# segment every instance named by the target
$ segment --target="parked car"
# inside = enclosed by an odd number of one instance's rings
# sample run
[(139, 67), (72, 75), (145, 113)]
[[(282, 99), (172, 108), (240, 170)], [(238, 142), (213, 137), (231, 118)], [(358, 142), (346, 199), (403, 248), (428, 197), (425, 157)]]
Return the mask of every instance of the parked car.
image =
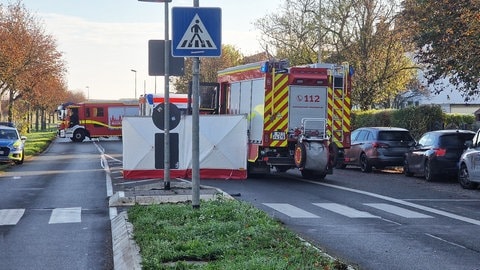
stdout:
[(364, 127), (354, 130), (351, 134), (351, 147), (345, 150), (343, 163), (336, 166), (344, 169), (348, 165), (360, 166), (362, 172), (371, 172), (373, 166), (377, 169), (382, 169), (389, 166), (403, 166), (403, 158), (406, 151), (415, 144), (415, 140), (407, 129), (392, 127)]
[(460, 158), (459, 165), (458, 176), (458, 180), (461, 186), (466, 189), (474, 189), (478, 187), (480, 183), (480, 130), (478, 130), (473, 138), (471, 143), (467, 143), (468, 148), (463, 153)]
[(404, 174), (407, 176), (412, 176), (415, 174), (423, 175), (427, 181), (431, 181), (440, 176), (447, 176), (456, 177), (458, 170), (458, 163), (460, 158), (466, 147), (465, 143), (472, 140), (475, 134), (474, 132), (466, 130), (438, 130), (428, 132), (422, 135), (417, 144), (413, 147), (405, 154), (404, 165)]
[(0, 162), (9, 162), (13, 161), (17, 164), (22, 164), (24, 160), (24, 145), (26, 140), (26, 136), (20, 136), (18, 131), (15, 127), (0, 125)]

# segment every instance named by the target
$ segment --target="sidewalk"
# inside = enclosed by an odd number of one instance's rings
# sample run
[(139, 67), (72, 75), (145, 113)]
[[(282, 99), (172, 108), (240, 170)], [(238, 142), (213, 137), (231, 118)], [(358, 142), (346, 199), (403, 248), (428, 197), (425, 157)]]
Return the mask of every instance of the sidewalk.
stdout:
[[(118, 179), (113, 181), (113, 194), (109, 199), (109, 203), (110, 209), (115, 209), (127, 207), (137, 204), (144, 205), (166, 203), (192, 202), (192, 182), (180, 179), (172, 179), (170, 182), (170, 189), (165, 191), (163, 179), (154, 179), (126, 182)], [(141, 269), (141, 258), (138, 247), (133, 239), (133, 226), (129, 223), (126, 208), (122, 211), (111, 220), (112, 240), (112, 244), (114, 264), (114, 269), (119, 270), (126, 270)], [(200, 200), (210, 200), (215, 199), (220, 196), (225, 197), (231, 197), (231, 196), (216, 188), (201, 185), (199, 191)]]

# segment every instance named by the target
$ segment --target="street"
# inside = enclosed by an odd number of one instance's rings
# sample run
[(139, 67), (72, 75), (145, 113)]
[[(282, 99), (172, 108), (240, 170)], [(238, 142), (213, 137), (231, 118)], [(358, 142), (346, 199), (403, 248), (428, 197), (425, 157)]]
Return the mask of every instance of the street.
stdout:
[(202, 184), (216, 186), (239, 199), (253, 204), (295, 231), (302, 237), (328, 253), (360, 269), (480, 269), (479, 255), (480, 247), (480, 236), (478, 232), (480, 224), (480, 214), (478, 210), (480, 203), (480, 194), (478, 190), (463, 190), (456, 182), (447, 180), (440, 182), (427, 183), (422, 178), (407, 178), (397, 171), (379, 171), (369, 174), (362, 173), (356, 168), (336, 170), (323, 181), (310, 181), (301, 179), (297, 171), (292, 170), (287, 173), (244, 181), (222, 181), (202, 180)]
[[(322, 181), (303, 180), (297, 170), (290, 170), (285, 173), (277, 173), (261, 178), (252, 178), (245, 180), (201, 180), (201, 184), (220, 188), (237, 199), (245, 201), (263, 210), (305, 239), (327, 253), (359, 269), (479, 269), (480, 236), (478, 232), (480, 224), (480, 190), (463, 190), (458, 183), (452, 180), (428, 182), (419, 177), (406, 177), (398, 170), (385, 170), (362, 174), (358, 168), (336, 169)], [(57, 140), (44, 154), (27, 161), (24, 165), (11, 167), (0, 177), (0, 187), (3, 193), (0, 199), (0, 241), (2, 269), (113, 269), (113, 264), (109, 213), (107, 194), (120, 191), (127, 182), (121, 176), (122, 142), (118, 140), (93, 142), (74, 143)], [(112, 191), (105, 184), (105, 172), (100, 161), (100, 148), (104, 153), (111, 171)]]
[(92, 142), (78, 143), (59, 140), (52, 144), (46, 152), (25, 162), (22, 166), (13, 166), (0, 176), (0, 189), (2, 193), (0, 200), (0, 269), (113, 269), (110, 223), (105, 183), (105, 172), (101, 166), (99, 152)]

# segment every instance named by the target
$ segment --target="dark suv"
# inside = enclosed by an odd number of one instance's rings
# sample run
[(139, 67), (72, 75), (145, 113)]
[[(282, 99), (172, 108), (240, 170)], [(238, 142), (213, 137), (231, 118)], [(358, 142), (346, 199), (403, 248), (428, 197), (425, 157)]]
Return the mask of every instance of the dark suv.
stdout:
[(405, 153), (409, 148), (415, 144), (415, 141), (408, 130), (402, 128), (392, 127), (364, 127), (354, 130), (351, 134), (351, 146), (349, 149), (345, 149), (344, 159), (343, 163), (339, 164), (340, 168), (344, 168), (348, 165), (360, 166), (362, 172), (368, 172), (372, 171), (372, 167), (379, 169), (390, 166), (402, 166)]
[(423, 175), (427, 181), (431, 181), (440, 175), (447, 176), (456, 177), (458, 170), (458, 163), (460, 158), (466, 147), (466, 142), (471, 142), (475, 134), (473, 131), (463, 130), (438, 130), (428, 132), (422, 135), (417, 144), (413, 147), (405, 154), (404, 163), (404, 174), (407, 176), (412, 176), (415, 174)]

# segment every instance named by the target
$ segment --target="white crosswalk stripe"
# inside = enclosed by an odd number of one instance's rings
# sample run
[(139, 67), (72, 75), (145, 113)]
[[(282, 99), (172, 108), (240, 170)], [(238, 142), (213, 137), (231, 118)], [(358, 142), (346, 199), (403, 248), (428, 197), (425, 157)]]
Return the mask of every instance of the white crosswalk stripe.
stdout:
[(367, 203), (363, 204), (386, 212), (400, 216), (407, 218), (432, 218), (434, 217), (428, 215), (413, 211), (396, 206), (388, 204), (380, 203)]
[(81, 222), (81, 207), (75, 207), (71, 208), (54, 208), (50, 217), (49, 224), (66, 223), (77, 223)]
[(25, 209), (0, 209), (0, 226), (5, 225), (16, 225), (23, 215), (25, 211)]
[(378, 216), (376, 216), (364, 211), (360, 211), (350, 207), (343, 205), (335, 203), (312, 203), (315, 205), (330, 211), (352, 218), (381, 218)]
[(289, 204), (283, 203), (262, 203), (265, 205), (290, 217), (295, 218), (318, 218), (320, 217), (316, 215), (302, 209)]

